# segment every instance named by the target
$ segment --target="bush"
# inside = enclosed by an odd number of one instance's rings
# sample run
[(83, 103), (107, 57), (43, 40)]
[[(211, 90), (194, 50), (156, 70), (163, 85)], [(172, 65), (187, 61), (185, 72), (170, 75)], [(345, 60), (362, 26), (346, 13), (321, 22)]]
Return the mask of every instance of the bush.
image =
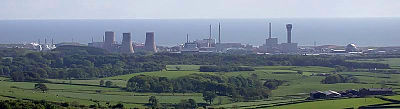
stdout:
[(332, 74), (334, 75), (330, 75), (326, 77), (326, 78), (321, 81), (321, 83), (325, 84), (329, 84), (342, 83), (358, 83), (359, 81), (359, 79), (353, 76), (343, 76), (339, 74)]

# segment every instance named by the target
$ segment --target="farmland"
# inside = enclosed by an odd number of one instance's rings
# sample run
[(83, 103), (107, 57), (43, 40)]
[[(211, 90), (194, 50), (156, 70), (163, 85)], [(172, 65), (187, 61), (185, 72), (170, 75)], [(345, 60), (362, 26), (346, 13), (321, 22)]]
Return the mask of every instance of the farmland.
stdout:
[[(205, 103), (201, 93), (145, 93), (127, 92), (123, 89), (130, 78), (139, 75), (147, 75), (152, 76), (165, 77), (173, 79), (192, 74), (208, 74), (228, 77), (237, 76), (249, 77), (255, 74), (262, 80), (274, 79), (287, 81), (284, 84), (271, 92), (271, 97), (267, 99), (242, 102), (232, 102), (229, 97), (219, 96), (213, 104), (213, 107), (237, 108), (256, 108), (273, 106), (279, 104), (286, 104), (295, 101), (302, 101), (307, 97), (309, 92), (317, 90), (340, 90), (364, 88), (379, 87), (393, 87), (395, 91), (399, 91), (398, 85), (400, 81), (400, 74), (384, 74), (368, 72), (337, 72), (340, 74), (356, 76), (360, 79), (360, 83), (348, 83), (326, 84), (321, 84), (322, 76), (311, 76), (311, 74), (322, 73), (331, 73), (335, 71), (334, 68), (314, 66), (262, 66), (254, 67), (255, 71), (225, 72), (199, 72), (200, 65), (167, 65), (167, 69), (160, 71), (135, 73), (110, 77), (81, 80), (46, 79), (52, 83), (45, 83), (50, 90), (45, 93), (34, 90), (34, 83), (30, 82), (13, 82), (8, 78), (1, 77), (0, 86), (4, 87), (0, 91), (0, 99), (4, 100), (8, 99), (43, 100), (55, 102), (80, 102), (78, 103), (85, 106), (96, 104), (96, 100), (102, 105), (106, 105), (107, 101), (111, 104), (123, 103), (127, 107), (134, 107), (145, 108), (144, 104), (148, 103), (148, 99), (151, 95), (157, 97), (161, 104), (176, 104), (185, 99), (193, 99), (200, 103)], [(368, 98), (358, 98), (318, 101), (293, 104), (274, 107), (280, 109), (293, 108), (295, 107), (300, 109), (325, 107), (334, 108), (341, 108), (356, 107), (374, 104), (380, 104), (388, 102), (372, 97)], [(99, 85), (100, 80), (111, 81), (116, 88), (108, 88)], [(395, 99), (399, 99), (399, 96), (390, 96), (387, 98)]]

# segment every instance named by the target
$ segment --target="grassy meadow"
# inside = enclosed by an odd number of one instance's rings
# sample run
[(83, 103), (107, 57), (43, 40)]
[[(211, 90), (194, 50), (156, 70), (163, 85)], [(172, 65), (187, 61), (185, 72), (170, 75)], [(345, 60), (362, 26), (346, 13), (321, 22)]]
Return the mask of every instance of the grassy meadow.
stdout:
[[(220, 97), (214, 100), (213, 107), (238, 108), (260, 108), (274, 106), (278, 104), (289, 104), (272, 108), (281, 109), (314, 109), (325, 108), (329, 109), (344, 108), (355, 108), (362, 106), (376, 104), (381, 104), (389, 102), (374, 97), (366, 98), (356, 98), (318, 101), (293, 104), (288, 103), (295, 101), (301, 101), (308, 97), (309, 92), (319, 90), (323, 91), (330, 90), (341, 91), (339, 90), (366, 88), (391, 87), (396, 91), (400, 91), (400, 74), (383, 74), (368, 72), (338, 72), (339, 74), (350, 75), (359, 78), (360, 83), (321, 84), (322, 76), (310, 76), (314, 73), (332, 73), (336, 70), (334, 68), (313, 66), (262, 66), (254, 67), (256, 71), (226, 72), (199, 72), (200, 65), (167, 65), (167, 70), (151, 72), (144, 72), (97, 79), (85, 80), (71, 80), (47, 79), (53, 83), (45, 83), (50, 90), (45, 93), (34, 90), (34, 83), (30, 82), (12, 82), (8, 78), (0, 77), (0, 100), (13, 99), (40, 100), (46, 100), (56, 102), (77, 102), (82, 105), (92, 105), (97, 103), (93, 101), (99, 101), (101, 105), (106, 105), (106, 101), (112, 104), (122, 103), (128, 107), (135, 107), (144, 108), (143, 104), (148, 103), (149, 96), (156, 96), (162, 104), (168, 103), (175, 104), (185, 99), (193, 99), (200, 103), (205, 103), (201, 93), (141, 93), (125, 92), (122, 88), (126, 87), (126, 84), (129, 79), (137, 75), (147, 75), (165, 77), (172, 79), (192, 74), (208, 74), (224, 76), (228, 77), (233, 76), (240, 76), (249, 77), (255, 74), (262, 80), (273, 79), (282, 80), (286, 81), (283, 85), (278, 87), (276, 90), (272, 90), (270, 98), (262, 100), (258, 100), (232, 103), (228, 97)], [(374, 60), (350, 60), (360, 62), (371, 62), (387, 63), (396, 68), (400, 63), (400, 58), (390, 58), (392, 59)], [(99, 86), (100, 80), (108, 81), (112, 81), (114, 85), (121, 88), (108, 88)], [(400, 100), (400, 96), (387, 96), (391, 99)]]

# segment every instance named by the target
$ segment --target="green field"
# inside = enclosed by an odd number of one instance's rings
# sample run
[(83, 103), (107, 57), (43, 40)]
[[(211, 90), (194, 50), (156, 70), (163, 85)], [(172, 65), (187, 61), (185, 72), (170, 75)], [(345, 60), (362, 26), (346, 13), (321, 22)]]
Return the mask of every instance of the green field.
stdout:
[(362, 59), (354, 60), (350, 60), (348, 61), (357, 62), (364, 62), (375, 63), (379, 63), (388, 64), (392, 67), (400, 67), (400, 58), (379, 58), (377, 59)]
[[(172, 79), (192, 74), (207, 74), (218, 75), (227, 77), (234, 76), (240, 76), (249, 77), (255, 74), (262, 80), (271, 79), (277, 79), (286, 81), (283, 85), (272, 91), (270, 99), (231, 103), (228, 97), (221, 97), (215, 100), (213, 107), (222, 107), (231, 108), (235, 107), (244, 108), (256, 108), (266, 106), (273, 106), (277, 104), (284, 104), (299, 100), (303, 100), (307, 97), (309, 92), (319, 90), (323, 91), (328, 90), (332, 90), (341, 91), (339, 90), (379, 87), (393, 87), (396, 91), (400, 89), (400, 74), (382, 74), (367, 72), (338, 72), (341, 74), (356, 76), (362, 83), (349, 83), (327, 84), (321, 84), (320, 81), (325, 78), (321, 76), (311, 76), (312, 73), (330, 73), (334, 72), (334, 68), (311, 66), (263, 66), (255, 67), (256, 71), (228, 72), (199, 72), (199, 65), (168, 65), (166, 71), (145, 72), (88, 80), (71, 80), (47, 79), (54, 83), (46, 83), (50, 90), (46, 93), (42, 93), (33, 89), (35, 83), (27, 82), (10, 82), (8, 78), (0, 77), (0, 86), (3, 86), (0, 90), (0, 100), (9, 99), (21, 99), (44, 100), (59, 102), (70, 102), (77, 101), (81, 104), (86, 105), (91, 105), (96, 103), (92, 100), (98, 100), (103, 106), (107, 102), (111, 102), (111, 104), (123, 103), (126, 106), (144, 108), (143, 104), (147, 103), (150, 96), (156, 96), (162, 104), (165, 103), (175, 104), (185, 99), (193, 99), (200, 103), (205, 103), (202, 99), (202, 94), (198, 93), (139, 93), (127, 92), (121, 89), (125, 87), (128, 80), (132, 77), (138, 75), (147, 75), (165, 77)], [(307, 108), (320, 108), (324, 107), (333, 108), (341, 108), (365, 106), (365, 105), (386, 103), (386, 101), (374, 98), (356, 98), (354, 99), (347, 99), (320, 101), (302, 103), (275, 107), (284, 109), (289, 108), (294, 108), (298, 109)], [(108, 88), (99, 86), (100, 80), (108, 81), (112, 81), (114, 85), (121, 88)], [(391, 96), (387, 98), (399, 100), (400, 96)], [(222, 105), (217, 105), (220, 100)], [(304, 72), (300, 75), (298, 71)]]
[(166, 67), (168, 71), (178, 71), (179, 68), (179, 71), (195, 71), (199, 70), (201, 65), (167, 65)]
[(376, 104), (388, 103), (390, 102), (386, 101), (376, 98), (354, 98), (350, 99), (345, 99), (333, 100), (329, 100), (310, 102), (296, 104), (288, 105), (273, 107), (275, 109), (334, 109), (353, 108), (357, 108), (361, 106)]
[[(91, 105), (96, 103), (91, 100), (96, 100), (100, 101), (103, 106), (106, 102), (110, 102), (112, 104), (116, 104), (121, 102), (129, 106), (136, 107), (142, 107), (143, 104), (148, 102), (148, 98), (151, 96), (155, 96), (159, 99), (160, 103), (179, 103), (183, 99), (194, 99), (198, 102), (203, 102), (201, 94), (197, 93), (184, 93), (186, 94), (178, 93), (137, 93), (127, 92), (118, 88), (109, 88), (93, 86), (68, 85), (66, 84), (46, 84), (50, 90), (45, 93), (38, 91), (34, 90), (34, 83), (26, 82), (14, 82), (2, 81), (0, 84), (2, 87), (0, 90), (0, 99), (8, 99), (4, 96), (15, 98), (13, 99), (21, 99), (44, 100), (58, 102), (71, 102), (76, 101), (83, 105)], [(224, 99), (228, 98), (223, 98), (224, 102), (229, 102)]]

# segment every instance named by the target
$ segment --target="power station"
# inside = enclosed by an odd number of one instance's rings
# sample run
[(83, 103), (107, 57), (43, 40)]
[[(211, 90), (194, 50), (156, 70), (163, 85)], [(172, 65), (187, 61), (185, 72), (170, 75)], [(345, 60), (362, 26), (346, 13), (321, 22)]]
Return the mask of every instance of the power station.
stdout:
[(266, 39), (266, 43), (262, 46), (259, 48), (263, 51), (269, 53), (297, 53), (297, 43), (292, 43), (292, 31), (293, 25), (291, 24), (286, 24), (287, 36), (287, 43), (283, 43), (279, 44), (278, 42), (278, 38), (272, 38), (272, 25), (273, 24), (269, 23), (269, 29), (268, 36), (270, 36)]
[[(169, 48), (158, 48), (163, 51), (168, 51), (175, 52), (173, 51), (184, 52), (194, 52), (209, 53), (218, 52), (220, 53), (233, 52), (237, 53), (244, 52), (248, 53), (253, 52), (265, 53), (276, 54), (283, 53), (290, 54), (294, 54), (298, 52), (298, 47), (297, 49), (298, 44), (292, 42), (292, 36), (293, 24), (285, 24), (287, 35), (287, 42), (279, 44), (277, 37), (273, 37), (272, 28), (272, 23), (268, 23), (268, 36), (263, 45), (259, 47), (253, 47), (253, 45), (244, 45), (240, 43), (221, 43), (221, 23), (218, 23), (218, 43), (214, 37), (213, 39), (212, 29), (212, 25), (209, 25), (209, 35), (207, 35), (207, 38), (200, 40), (189, 41), (189, 34), (186, 35), (186, 43), (182, 44), (182, 45)], [(145, 51), (154, 53), (158, 51), (155, 41), (155, 32), (145, 32), (145, 43), (132, 43), (132, 37), (131, 33), (122, 33), (122, 43), (118, 44), (115, 40), (115, 33), (112, 31), (106, 31), (103, 37), (103, 42), (94, 42), (92, 37), (92, 43), (87, 44), (90, 46), (107, 49), (105, 50), (112, 52), (129, 53), (133, 53), (136, 51)]]
[(154, 32), (146, 32), (146, 40), (145, 44), (136, 44), (138, 43), (133, 44), (132, 39), (132, 35), (130, 32), (124, 33), (122, 33), (122, 42), (123, 43), (119, 44), (115, 41), (115, 32), (111, 31), (106, 31), (104, 34), (102, 42), (95, 42), (94, 43), (93, 38), (91, 43), (88, 43), (88, 46), (100, 48), (102, 48), (110, 52), (130, 53), (134, 53), (136, 51), (134, 50), (144, 51), (157, 52), (157, 49), (154, 38)]

